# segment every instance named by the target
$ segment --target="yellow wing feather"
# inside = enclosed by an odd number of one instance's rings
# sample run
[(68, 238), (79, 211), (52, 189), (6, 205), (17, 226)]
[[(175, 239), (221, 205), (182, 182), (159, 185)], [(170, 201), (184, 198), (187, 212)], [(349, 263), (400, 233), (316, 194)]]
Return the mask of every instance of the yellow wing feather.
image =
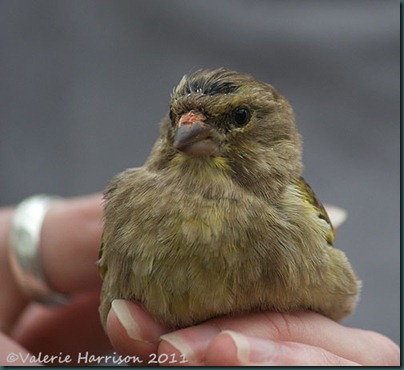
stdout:
[(335, 234), (334, 236), (334, 231), (333, 226), (329, 217), (324, 207), (317, 197), (314, 192), (311, 188), (307, 183), (303, 177), (301, 177), (296, 185), (301, 192), (303, 196), (305, 201), (311, 205), (317, 214), (319, 218), (327, 222), (330, 227), (330, 231), (327, 237), (327, 241), (329, 245), (333, 245)]

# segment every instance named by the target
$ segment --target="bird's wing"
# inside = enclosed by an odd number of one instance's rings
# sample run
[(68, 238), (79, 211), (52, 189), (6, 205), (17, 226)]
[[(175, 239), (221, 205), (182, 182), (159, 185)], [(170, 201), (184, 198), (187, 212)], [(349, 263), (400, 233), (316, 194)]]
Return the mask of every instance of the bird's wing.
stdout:
[(324, 207), (317, 197), (314, 192), (311, 188), (307, 183), (303, 177), (300, 177), (296, 185), (303, 197), (304, 201), (308, 203), (313, 209), (319, 218), (327, 222), (330, 227), (330, 231), (327, 237), (327, 241), (329, 245), (333, 245), (334, 239), (334, 231), (333, 226), (329, 217)]
[[(122, 179), (130, 173), (137, 171), (141, 168), (131, 168), (119, 174), (113, 178), (107, 187), (104, 193), (104, 201), (108, 201), (109, 198), (115, 191), (119, 186)], [(99, 275), (103, 281), (107, 271), (107, 263), (102, 259), (105, 246), (106, 236), (105, 227), (102, 236), (101, 244), (99, 252), (99, 258), (97, 263), (98, 265)]]

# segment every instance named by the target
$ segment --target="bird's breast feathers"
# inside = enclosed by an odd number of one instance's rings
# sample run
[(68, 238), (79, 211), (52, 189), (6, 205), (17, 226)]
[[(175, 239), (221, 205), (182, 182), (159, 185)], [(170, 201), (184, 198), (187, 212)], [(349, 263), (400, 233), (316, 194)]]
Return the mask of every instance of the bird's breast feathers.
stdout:
[[(202, 264), (206, 261), (210, 264), (213, 257), (221, 261), (223, 269), (237, 267), (248, 255), (249, 259), (267, 259), (268, 263), (265, 268), (282, 265), (281, 260), (290, 265), (294, 265), (293, 261), (308, 253), (310, 257), (321, 252), (321, 246), (325, 246), (330, 227), (324, 220), (320, 219), (312, 205), (304, 199), (296, 185), (292, 184), (286, 187), (284, 193), (276, 205), (245, 191), (236, 185), (225, 173), (223, 163), (217, 162), (203, 165), (199, 163), (198, 176), (185, 171), (195, 172), (190, 168), (186, 168), (181, 176), (174, 175), (177, 171), (156, 174), (142, 169), (129, 176), (110, 194), (106, 207), (106, 219), (115, 221), (105, 226), (105, 234), (113, 236), (113, 240), (109, 242), (109, 248), (121, 253), (132, 255), (140, 261), (146, 256), (154, 255), (154, 260), (160, 260), (184, 257)], [(131, 199), (130, 203), (122, 199)]]

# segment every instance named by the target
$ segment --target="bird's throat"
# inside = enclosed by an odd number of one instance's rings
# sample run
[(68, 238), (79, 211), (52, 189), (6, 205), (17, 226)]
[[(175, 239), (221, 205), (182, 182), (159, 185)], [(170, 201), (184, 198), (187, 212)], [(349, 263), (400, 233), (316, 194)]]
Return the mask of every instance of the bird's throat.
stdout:
[(181, 181), (186, 181), (187, 178), (191, 181), (196, 181), (208, 184), (210, 183), (217, 182), (223, 183), (224, 182), (231, 181), (231, 170), (226, 158), (217, 156), (202, 156), (200, 157), (190, 156), (184, 153), (178, 153), (173, 159), (170, 164), (172, 171), (169, 172), (180, 174)]

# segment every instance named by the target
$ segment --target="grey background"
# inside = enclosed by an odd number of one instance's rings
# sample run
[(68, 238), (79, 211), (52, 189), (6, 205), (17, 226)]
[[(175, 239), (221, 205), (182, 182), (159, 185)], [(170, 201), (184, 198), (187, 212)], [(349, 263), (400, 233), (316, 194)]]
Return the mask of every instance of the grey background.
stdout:
[(399, 259), (399, 169), (399, 33), (399, 1), (179, 1), (12, 1), (0, 2), (0, 205), (13, 204), (32, 194), (40, 192), (71, 196), (101, 191), (111, 177), (125, 168), (142, 165), (158, 133), (158, 122), (168, 109), (170, 93), (183, 74), (202, 68), (224, 67), (250, 73), (275, 86), (290, 100), (295, 110), (298, 127), (304, 139), (305, 176), (323, 202), (342, 206), (350, 213), (347, 222), (338, 232), (336, 246), (345, 251), (365, 285), (357, 312), (345, 322), (349, 325), (379, 331), (399, 342)]

